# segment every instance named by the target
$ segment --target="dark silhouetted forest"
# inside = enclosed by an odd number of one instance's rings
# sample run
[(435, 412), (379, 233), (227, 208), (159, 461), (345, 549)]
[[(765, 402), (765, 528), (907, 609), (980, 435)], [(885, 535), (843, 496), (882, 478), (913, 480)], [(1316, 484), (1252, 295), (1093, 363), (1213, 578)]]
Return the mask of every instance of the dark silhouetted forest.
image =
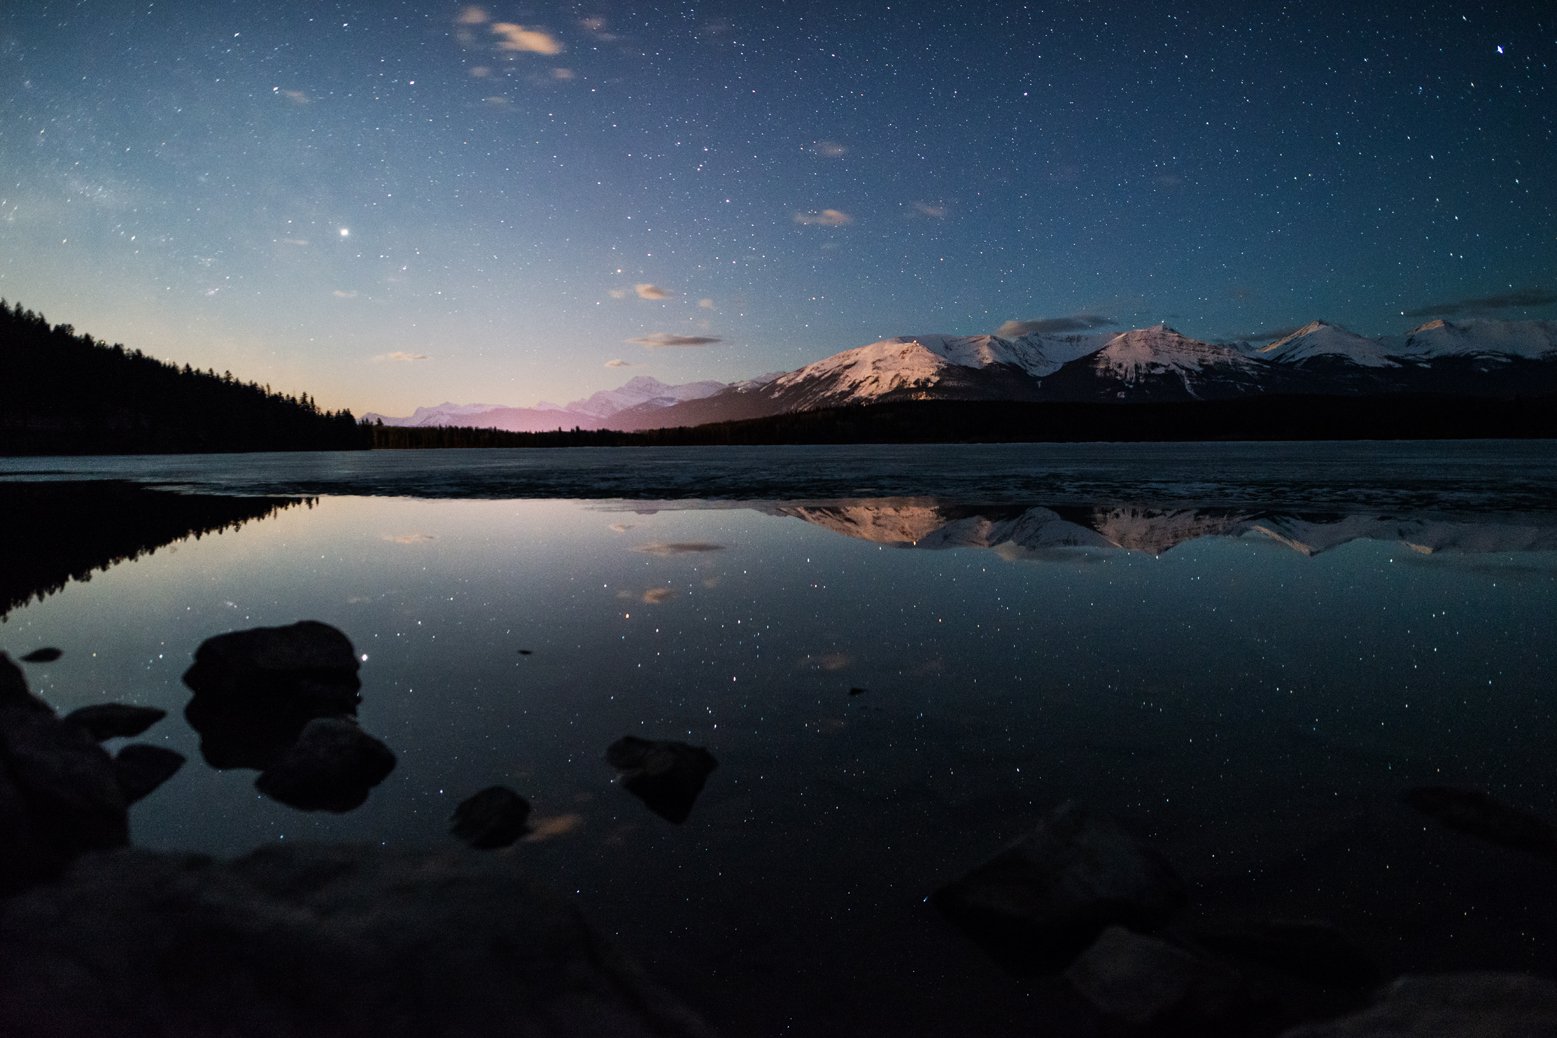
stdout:
[(1059, 402), (911, 401), (791, 413), (765, 418), (636, 432), (579, 429), (526, 433), (459, 427), (371, 427), (374, 448), (740, 445), (849, 443), (1177, 441), (1510, 438), (1557, 437), (1557, 397), (1546, 395), (1500, 399), (1430, 395), (1403, 395), (1378, 397), (1267, 397), (1214, 401), (1112, 403)]
[(86, 454), (357, 449), (369, 447), (369, 436), (349, 411), (322, 411), (308, 395), (288, 396), (250, 382), (240, 382), (229, 372), (201, 371), (164, 362), (119, 344), (109, 345), (64, 324), (52, 325), (41, 315), (0, 299), (0, 390), (5, 396), (0, 412), (0, 454)]

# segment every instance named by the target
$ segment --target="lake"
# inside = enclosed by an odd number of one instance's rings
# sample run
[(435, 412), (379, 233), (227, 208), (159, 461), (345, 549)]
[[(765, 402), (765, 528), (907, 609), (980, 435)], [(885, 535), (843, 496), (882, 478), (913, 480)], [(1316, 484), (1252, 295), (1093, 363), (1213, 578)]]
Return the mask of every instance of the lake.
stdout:
[[(1402, 801), (1413, 786), (1458, 785), (1556, 819), (1557, 443), (1529, 442), (608, 449), (0, 460), (0, 501), (42, 520), (14, 542), (0, 647), (15, 657), (44, 645), (65, 650), (59, 662), (26, 667), (31, 686), (59, 710), (110, 700), (163, 706), (171, 715), (143, 737), (187, 754), (191, 763), (131, 813), (137, 844), (232, 855), (269, 841), (318, 840), (446, 847), (453, 806), (482, 787), (505, 783), (533, 803), (532, 834), (513, 852), (726, 1034), (1029, 1034), (1074, 1012), (1055, 980), (1014, 979), (928, 906), (927, 896), (1029, 830), (1046, 809), (1075, 798), (1163, 852), (1190, 884), (1189, 926), (1259, 918), (1332, 921), (1386, 973), (1487, 967), (1557, 972), (1550, 861), (1446, 828)], [(361, 724), (398, 754), (398, 767), (361, 808), (343, 815), (300, 813), (255, 793), (253, 771), (205, 767), (180, 678), (205, 637), (305, 618), (345, 631), (363, 660)], [(719, 762), (685, 824), (667, 823), (614, 783), (604, 748), (626, 733), (705, 746)]]

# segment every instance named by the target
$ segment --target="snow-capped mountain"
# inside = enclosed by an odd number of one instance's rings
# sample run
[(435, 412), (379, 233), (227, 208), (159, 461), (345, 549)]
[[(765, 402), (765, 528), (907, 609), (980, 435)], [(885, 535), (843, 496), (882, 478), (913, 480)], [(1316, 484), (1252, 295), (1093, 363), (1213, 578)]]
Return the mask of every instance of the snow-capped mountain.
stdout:
[(1252, 355), (1257, 359), (1285, 364), (1305, 365), (1314, 364), (1351, 364), (1376, 368), (1399, 367), (1399, 362), (1391, 359), (1382, 343), (1317, 319), (1284, 337), (1253, 351)]
[(796, 369), (729, 384), (706, 381), (672, 386), (644, 376), (570, 404), (514, 408), (446, 404), (418, 410), (409, 418), (382, 418), (391, 425), (470, 425), (522, 431), (606, 428), (629, 431), (748, 419), (829, 408), (913, 400), (1162, 402), (1233, 399), (1252, 396), (1321, 397), (1403, 394), (1499, 397), (1557, 392), (1557, 321), (1434, 320), (1401, 337), (1370, 339), (1318, 320), (1263, 346), (1217, 344), (1193, 339), (1163, 324), (1121, 332), (1039, 333), (1019, 337), (931, 335), (893, 337), (843, 351)]
[(1397, 353), (1412, 360), (1452, 357), (1471, 357), (1502, 361), (1514, 359), (1549, 359), (1557, 357), (1557, 321), (1539, 320), (1504, 321), (1487, 319), (1458, 321), (1438, 319), (1423, 324), (1408, 333)]

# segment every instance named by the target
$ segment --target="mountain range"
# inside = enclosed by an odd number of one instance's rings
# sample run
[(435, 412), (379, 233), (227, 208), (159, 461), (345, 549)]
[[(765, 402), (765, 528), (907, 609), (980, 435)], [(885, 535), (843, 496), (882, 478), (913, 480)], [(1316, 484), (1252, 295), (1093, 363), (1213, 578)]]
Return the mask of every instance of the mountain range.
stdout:
[(731, 384), (708, 381), (671, 385), (640, 375), (620, 387), (560, 406), (544, 403), (525, 408), (475, 404), (423, 407), (405, 418), (368, 414), (364, 419), (399, 426), (468, 426), (526, 432), (574, 428), (630, 431), (696, 425), (832, 408), (913, 400), (1117, 402), (1181, 402), (1270, 396), (1305, 397), (1419, 394), (1490, 397), (1557, 392), (1557, 321), (1430, 320), (1402, 336), (1368, 338), (1319, 320), (1266, 344), (1195, 341), (1164, 324), (1121, 332), (1037, 333), (1018, 337), (929, 335), (895, 337), (847, 350), (797, 369)]

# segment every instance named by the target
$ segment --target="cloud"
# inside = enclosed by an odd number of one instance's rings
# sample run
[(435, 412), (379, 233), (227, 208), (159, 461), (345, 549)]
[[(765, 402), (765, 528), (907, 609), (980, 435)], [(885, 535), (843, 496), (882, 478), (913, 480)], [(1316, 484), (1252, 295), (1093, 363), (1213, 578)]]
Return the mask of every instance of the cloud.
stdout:
[(491, 68), (486, 66), (474, 66), (469, 69), (469, 73), (472, 77), (480, 79), (489, 77), (492, 72)]
[(847, 154), (849, 150), (847, 146), (839, 142), (828, 140), (818, 140), (812, 144), (810, 150), (818, 156), (828, 158), (838, 158)]
[(793, 218), (796, 223), (801, 225), (835, 227), (848, 224), (853, 221), (853, 217), (838, 209), (829, 208), (816, 212), (795, 212)]
[(654, 542), (637, 546), (633, 550), (642, 553), (663, 557), (687, 554), (706, 553), (724, 550), (727, 545), (705, 542)]
[(619, 358), (615, 358), (605, 362), (604, 366), (608, 368), (620, 368), (633, 366), (631, 363)]
[(487, 23), (490, 19), (485, 9), (477, 5), (467, 5), (460, 12), (456, 19), (456, 24), (463, 25), (478, 25)]
[(949, 209), (945, 204), (920, 201), (915, 201), (911, 203), (914, 211), (920, 215), (934, 219), (945, 219), (949, 213)]
[(1258, 342), (1270, 343), (1286, 337), (1296, 331), (1303, 326), (1291, 326), (1236, 334), (1231, 341)]
[(1116, 323), (1113, 319), (1101, 315), (1084, 313), (1064, 317), (1031, 319), (1025, 320), (1008, 320), (994, 333), (1001, 337), (1019, 337), (1027, 334), (1084, 331), (1110, 326)]
[(344, 299), (354, 299), (360, 294), (354, 290), (346, 290), (336, 289), (331, 293), (335, 298)]
[(401, 351), (394, 351), (378, 355), (373, 358), (376, 362), (384, 362), (407, 363), (427, 361), (431, 359), (430, 355)]
[(713, 311), (716, 307), (713, 299), (709, 298), (703, 298), (698, 301), (697, 306), (701, 309)]
[(1539, 288), (1527, 288), (1499, 295), (1469, 298), (1427, 305), (1402, 312), (1406, 317), (1446, 317), (1484, 314), (1511, 308), (1543, 307), (1557, 302), (1557, 292)]
[(572, 81), (575, 77), (575, 73), (572, 68), (562, 67), (556, 67), (551, 70), (551, 75), (554, 80), (561, 81)]
[(627, 298), (630, 293), (628, 289), (622, 288), (613, 288), (608, 290), (608, 294), (610, 298), (619, 300)]
[(279, 87), (272, 87), (273, 93), (297, 105), (307, 105), (313, 100), (304, 92), (300, 90), (288, 89), (283, 89)]
[(640, 299), (651, 300), (663, 300), (669, 298), (673, 294), (657, 285), (647, 283), (634, 284), (634, 291)]
[(676, 595), (674, 589), (667, 587), (657, 587), (646, 590), (641, 597), (643, 604), (661, 604), (670, 600)]
[(300, 238), (284, 238), (279, 240), (281, 244), (297, 247), (305, 247), (309, 245), (309, 240)]
[(799, 667), (806, 669), (817, 669), (829, 672), (837, 672), (848, 668), (852, 663), (852, 658), (845, 652), (833, 652), (819, 655), (807, 655), (800, 660)]
[(423, 533), (412, 533), (410, 534), (384, 534), (381, 539), (387, 542), (405, 545), (429, 542), (437, 539), (434, 535)]
[(533, 53), (551, 56), (559, 54), (564, 50), (563, 45), (555, 37), (543, 30), (529, 28), (515, 23), (497, 22), (490, 25), (491, 32), (499, 38), (498, 49), (503, 51)]
[(670, 333), (659, 332), (624, 340), (630, 344), (640, 345), (649, 348), (680, 347), (693, 347), (709, 345), (723, 341), (719, 337), (677, 335)]

